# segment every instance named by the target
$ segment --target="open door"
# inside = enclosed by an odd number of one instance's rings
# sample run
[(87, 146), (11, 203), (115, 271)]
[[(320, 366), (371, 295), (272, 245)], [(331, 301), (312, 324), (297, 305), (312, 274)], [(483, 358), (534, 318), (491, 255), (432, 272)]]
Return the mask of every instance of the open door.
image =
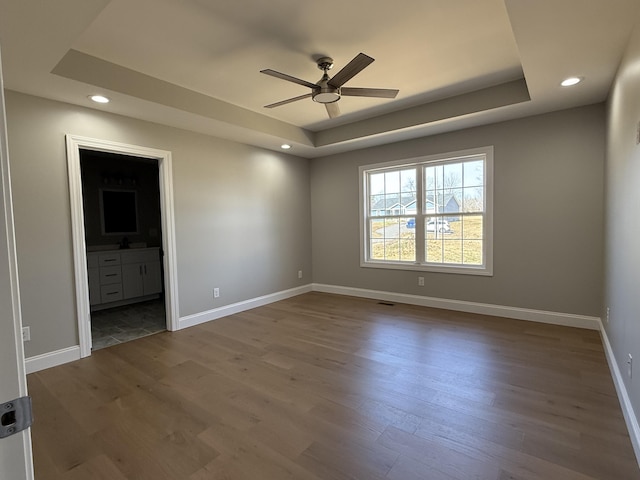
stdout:
[(34, 479), (33, 468), (30, 429), (20, 430), (19, 424), (20, 410), (16, 410), (18, 403), (13, 401), (26, 396), (27, 392), (23, 345), (21, 333), (21, 322), (15, 241), (9, 170), (4, 92), (0, 59), (0, 250), (0, 430), (4, 438), (0, 438), (0, 479), (30, 480)]

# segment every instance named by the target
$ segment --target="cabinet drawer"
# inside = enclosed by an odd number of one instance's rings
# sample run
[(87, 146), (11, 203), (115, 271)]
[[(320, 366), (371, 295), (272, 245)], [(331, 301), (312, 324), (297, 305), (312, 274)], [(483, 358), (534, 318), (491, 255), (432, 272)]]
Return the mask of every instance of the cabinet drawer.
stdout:
[(113, 285), (105, 285), (101, 286), (101, 299), (102, 303), (114, 302), (115, 301), (122, 300), (123, 296), (122, 291), (122, 284), (115, 284)]
[(121, 283), (122, 278), (120, 266), (110, 266), (108, 267), (102, 267), (99, 269), (100, 273), (100, 284), (103, 285), (113, 284), (117, 283)]
[(115, 265), (120, 265), (121, 261), (120, 253), (107, 253), (98, 255), (99, 263), (99, 267)]

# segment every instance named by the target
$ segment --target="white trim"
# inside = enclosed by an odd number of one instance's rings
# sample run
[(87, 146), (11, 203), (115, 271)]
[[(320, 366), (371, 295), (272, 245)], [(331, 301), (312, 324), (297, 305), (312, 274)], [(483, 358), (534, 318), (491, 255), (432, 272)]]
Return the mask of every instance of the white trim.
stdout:
[(167, 322), (167, 328), (172, 331), (178, 329), (178, 309), (175, 234), (175, 226), (173, 210), (173, 189), (171, 152), (167, 151), (67, 134), (66, 139), (72, 227), (76, 299), (79, 334), (80, 356), (85, 357), (91, 355), (90, 309), (89, 299), (83, 206), (80, 158), (80, 149), (99, 151), (154, 159), (158, 161), (163, 245), (164, 256), (163, 260), (165, 284), (165, 299)]
[(600, 331), (604, 347), (606, 357), (608, 362), (623, 414), (629, 433), (638, 464), (640, 465), (640, 426), (634, 411), (633, 406), (617, 362), (611, 345), (608, 338), (606, 331), (601, 323)]
[(74, 346), (27, 358), (25, 361), (26, 369), (28, 374), (74, 361), (81, 359), (80, 346)]
[(179, 328), (181, 329), (190, 327), (255, 308), (299, 295), (313, 291), (311, 285), (306, 285), (254, 298), (191, 315), (179, 318)]
[(417, 295), (388, 292), (333, 285), (315, 284), (311, 285), (313, 291), (381, 300), (442, 309), (495, 316), (551, 324), (595, 330), (600, 330), (600, 319), (595, 317), (522, 308), (498, 305), (422, 296)]

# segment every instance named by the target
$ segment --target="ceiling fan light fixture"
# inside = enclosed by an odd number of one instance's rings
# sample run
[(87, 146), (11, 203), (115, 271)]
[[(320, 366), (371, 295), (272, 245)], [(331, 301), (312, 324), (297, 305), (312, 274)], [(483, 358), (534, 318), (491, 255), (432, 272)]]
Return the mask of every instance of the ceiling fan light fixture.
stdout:
[(313, 101), (325, 104), (330, 103), (334, 103), (340, 99), (340, 94), (336, 91), (332, 92), (331, 90), (326, 92), (318, 92), (312, 96)]

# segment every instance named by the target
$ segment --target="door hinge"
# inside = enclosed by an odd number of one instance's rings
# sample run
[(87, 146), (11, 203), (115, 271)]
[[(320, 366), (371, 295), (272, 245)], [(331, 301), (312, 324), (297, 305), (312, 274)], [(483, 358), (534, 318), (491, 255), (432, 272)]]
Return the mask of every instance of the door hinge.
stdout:
[(0, 406), (0, 438), (4, 438), (13, 435), (30, 427), (33, 423), (32, 406), (31, 397), (26, 396), (5, 403)]

